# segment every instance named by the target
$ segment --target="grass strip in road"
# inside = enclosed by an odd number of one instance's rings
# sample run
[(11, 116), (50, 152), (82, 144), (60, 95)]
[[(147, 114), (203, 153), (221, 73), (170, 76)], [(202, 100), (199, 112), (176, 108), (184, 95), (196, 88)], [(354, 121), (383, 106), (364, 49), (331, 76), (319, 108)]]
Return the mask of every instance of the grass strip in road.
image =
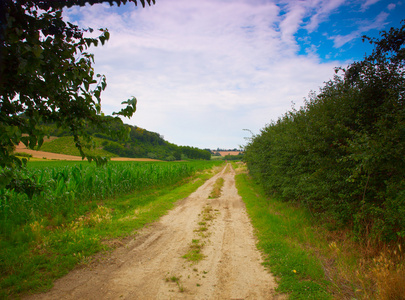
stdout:
[(93, 254), (105, 250), (110, 250), (118, 245), (123, 244), (118, 240), (132, 235), (139, 229), (147, 224), (155, 221), (173, 207), (177, 201), (186, 197), (193, 192), (214, 174), (210, 172), (204, 172), (178, 184), (163, 188), (139, 192), (109, 200), (102, 201), (95, 210), (74, 220), (70, 223), (52, 228), (44, 226), (41, 220), (34, 222), (31, 227), (32, 233), (37, 236), (32, 243), (24, 245), (24, 249), (3, 253), (2, 257), (7, 257), (7, 261), (1, 261), (0, 286), (0, 299), (18, 297), (28, 293), (44, 291), (50, 288), (54, 280), (66, 274), (77, 265), (89, 263)]
[(207, 197), (210, 199), (215, 199), (220, 197), (222, 188), (224, 184), (224, 178), (220, 177), (216, 180), (216, 181), (213, 186), (213, 188), (209, 196)]
[(277, 290), (279, 293), (288, 294), (290, 299), (332, 299), (331, 294), (327, 292), (329, 283), (326, 279), (322, 265), (316, 255), (309, 250), (305, 245), (315, 243), (316, 235), (312, 230), (311, 219), (309, 214), (306, 210), (293, 207), (287, 203), (278, 201), (267, 197), (261, 188), (250, 179), (246, 173), (236, 174), (236, 185), (239, 193), (246, 205), (247, 211), (254, 227), (258, 238), (258, 246), (265, 254), (265, 264), (276, 277), (278, 282), (278, 286)]
[(199, 240), (201, 239), (193, 239), (189, 247), (189, 248), (188, 252), (184, 255), (181, 257), (183, 258), (190, 262), (195, 263), (197, 263), (205, 258), (205, 256), (202, 252), (202, 248), (204, 247), (205, 243), (203, 243)]
[(198, 223), (199, 227), (193, 231), (200, 237), (197, 239), (192, 239), (188, 252), (185, 255), (181, 256), (191, 263), (197, 263), (202, 260), (206, 257), (202, 252), (202, 250), (207, 242), (203, 241), (211, 234), (208, 230), (211, 223), (215, 218), (214, 211), (208, 203), (203, 209), (200, 215), (199, 213), (200, 219)]

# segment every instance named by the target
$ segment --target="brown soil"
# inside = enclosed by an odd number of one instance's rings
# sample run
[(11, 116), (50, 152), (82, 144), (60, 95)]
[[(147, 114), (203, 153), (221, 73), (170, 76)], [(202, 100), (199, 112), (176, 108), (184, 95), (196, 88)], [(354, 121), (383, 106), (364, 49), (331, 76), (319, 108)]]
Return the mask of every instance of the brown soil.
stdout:
[(242, 152), (240, 151), (217, 151), (222, 155), (220, 156), (233, 155), (238, 155)]
[(31, 155), (35, 158), (42, 158), (54, 160), (81, 160), (83, 159), (79, 156), (68, 155), (62, 154), (53, 153), (42, 151), (38, 151), (27, 148), (21, 141), (16, 147), (16, 152), (24, 152)]
[[(52, 160), (64, 160), (81, 161), (82, 157), (81, 156), (77, 156), (61, 154), (54, 153), (42, 151), (38, 151), (30, 149), (27, 148), (24, 144), (20, 142), (15, 151), (18, 152), (24, 152), (31, 155), (35, 158), (40, 158)], [(157, 161), (157, 160), (145, 158), (132, 158), (118, 157), (114, 157), (110, 159), (112, 160), (110, 161)]]
[[(124, 243), (112, 253), (93, 261), (90, 265), (78, 268), (56, 282), (53, 289), (47, 293), (28, 297), (28, 299), (284, 299), (283, 295), (277, 295), (274, 290), (276, 286), (274, 278), (262, 265), (262, 257), (257, 249), (252, 227), (243, 202), (236, 189), (234, 179), (235, 171), (229, 166), (209, 180), (186, 199), (180, 201), (176, 207), (157, 222), (148, 226), (139, 232), (134, 239)], [(194, 263), (182, 257), (189, 252), (193, 240), (198, 240), (202, 247), (203, 259)], [(215, 199), (207, 199), (218, 176), (225, 179), (221, 197)]]

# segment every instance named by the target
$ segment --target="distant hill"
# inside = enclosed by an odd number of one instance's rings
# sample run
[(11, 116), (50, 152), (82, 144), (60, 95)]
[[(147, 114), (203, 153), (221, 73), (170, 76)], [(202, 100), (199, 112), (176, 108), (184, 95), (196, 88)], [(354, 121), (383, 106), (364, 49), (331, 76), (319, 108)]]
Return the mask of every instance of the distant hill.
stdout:
[[(56, 137), (52, 136), (52, 139), (43, 141), (44, 143), (39, 150), (47, 152), (62, 154), (69, 155), (80, 156), (80, 152), (75, 146), (74, 140), (72, 136), (66, 136)], [(84, 149), (84, 152), (87, 154), (102, 156), (107, 157), (113, 157), (118, 156), (103, 149), (101, 145), (104, 141), (104, 139), (94, 138), (95, 149), (87, 150), (89, 149)]]
[[(96, 148), (90, 152), (94, 155), (98, 155), (110, 157), (150, 158), (170, 161), (186, 159), (199, 159), (208, 160), (212, 157), (210, 151), (188, 146), (179, 146), (165, 141), (160, 134), (135, 126), (124, 124), (124, 126), (129, 133), (129, 138), (124, 141), (119, 137), (120, 125), (115, 118), (107, 116), (103, 125), (104, 127), (108, 128), (109, 134), (102, 133), (100, 130), (88, 128), (89, 133), (93, 135)], [(60, 129), (53, 125), (49, 126), (50, 135), (58, 137), (43, 144), (40, 150), (50, 152), (74, 155), (79, 155), (79, 151), (75, 148), (73, 140), (68, 131)]]

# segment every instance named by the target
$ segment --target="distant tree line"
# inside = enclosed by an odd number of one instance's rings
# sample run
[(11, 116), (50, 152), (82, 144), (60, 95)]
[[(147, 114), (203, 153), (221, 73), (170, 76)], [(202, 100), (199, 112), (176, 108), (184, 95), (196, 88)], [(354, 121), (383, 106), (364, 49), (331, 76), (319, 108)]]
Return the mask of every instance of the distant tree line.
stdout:
[(224, 158), (225, 160), (229, 160), (234, 161), (243, 160), (244, 155), (241, 153), (237, 154), (239, 155), (225, 155)]
[[(210, 160), (212, 154), (208, 151), (188, 146), (179, 146), (165, 141), (160, 134), (143, 129), (139, 127), (125, 124), (125, 135), (122, 135), (122, 123), (115, 118), (109, 116), (105, 116), (102, 121), (103, 131), (99, 130), (99, 126), (87, 127), (87, 134), (104, 139), (107, 140), (101, 144), (103, 149), (117, 155), (122, 157), (139, 158), (148, 158), (172, 161), (186, 159), (193, 159)], [(69, 130), (56, 128), (54, 125), (51, 130), (51, 135), (59, 136), (70, 135)]]
[(315, 213), (339, 226), (350, 226), (357, 237), (377, 241), (404, 241), (405, 235), (405, 78), (405, 25), (382, 33), (378, 39), (363, 38), (375, 46), (373, 52), (362, 61), (353, 63), (345, 69), (339, 68), (335, 71), (342, 74), (327, 82), (318, 94), (312, 93), (300, 109), (293, 109), (277, 120), (264, 128), (246, 146), (245, 159), (251, 174), (269, 193), (287, 201), (296, 201), (306, 205)]
[(223, 149), (217, 148), (216, 152), (217, 150), (217, 152), (222, 151), (241, 151), (237, 149), (238, 148), (230, 149)]

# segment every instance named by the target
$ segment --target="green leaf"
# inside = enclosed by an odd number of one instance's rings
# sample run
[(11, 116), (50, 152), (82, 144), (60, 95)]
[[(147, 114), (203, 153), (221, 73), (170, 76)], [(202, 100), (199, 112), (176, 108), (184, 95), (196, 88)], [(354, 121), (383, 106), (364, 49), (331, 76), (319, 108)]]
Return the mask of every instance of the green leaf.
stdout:
[(41, 55), (43, 51), (43, 50), (39, 45), (35, 45), (33, 48), (33, 52), (35, 56), (35, 57), (39, 58)]
[(137, 99), (134, 97), (125, 101), (120, 104), (127, 104), (127, 107), (116, 113), (115, 111), (113, 114), (114, 115), (119, 115), (130, 118), (135, 113), (136, 109)]

